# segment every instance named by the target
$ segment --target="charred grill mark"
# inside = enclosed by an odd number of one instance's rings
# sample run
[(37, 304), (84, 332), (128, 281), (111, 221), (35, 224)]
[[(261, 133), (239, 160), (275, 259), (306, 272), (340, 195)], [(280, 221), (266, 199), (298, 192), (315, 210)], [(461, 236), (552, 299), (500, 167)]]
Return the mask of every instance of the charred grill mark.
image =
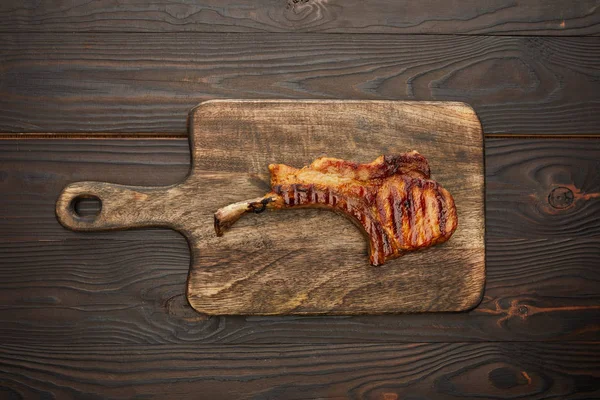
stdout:
[(386, 258), (394, 253), (394, 248), (391, 244), (388, 236), (378, 220), (365, 203), (359, 200), (347, 199), (332, 193), (331, 198), (337, 199), (335, 208), (344, 212), (353, 218), (355, 222), (363, 228), (370, 240), (370, 257), (372, 265), (380, 265), (384, 263)]
[(296, 197), (295, 195), (296, 200), (296, 204), (301, 205), (307, 205), (306, 186), (304, 185), (296, 185)]
[(394, 253), (394, 247), (390, 242), (388, 235), (379, 227), (380, 234), (382, 239), (382, 246), (384, 255), (384, 259)]
[(371, 260), (374, 265), (382, 265), (387, 257), (394, 254), (395, 246), (391, 243), (390, 238), (383, 227), (376, 218), (377, 210), (373, 209), (369, 209), (367, 205), (360, 201), (356, 203), (348, 203), (348, 212), (357, 219), (365, 230), (371, 241)]
[(374, 221), (371, 221), (371, 223), (369, 226), (371, 241), (371, 261), (374, 266), (380, 265), (384, 262), (385, 258), (385, 253), (382, 239), (383, 235), (376, 225)]
[(289, 185), (285, 193), (284, 202), (285, 200), (286, 205), (290, 206), (294, 206), (295, 204), (295, 195), (296, 191), (295, 189), (295, 185)]
[(420, 199), (418, 196), (419, 192), (419, 188), (414, 184), (408, 195), (411, 199), (411, 230), (410, 228), (411, 236), (411, 241), (410, 239), (411, 246), (415, 247), (418, 245), (420, 232), (420, 224), (419, 215)]
[(287, 200), (285, 191), (278, 187), (274, 187), (274, 192), (278, 194), (283, 195), (284, 199), (284, 203), (289, 206), (300, 205), (318, 204), (322, 203), (322, 191), (314, 188), (314, 185), (310, 184), (292, 184), (289, 189), (290, 193), (288, 196), (290, 200)]
[(438, 205), (438, 214), (439, 226), (441, 235), (445, 235), (446, 233), (446, 215), (445, 211), (443, 195), (441, 191), (441, 187), (438, 186), (435, 191)]
[(290, 206), (292, 206), (298, 204), (299, 204), (298, 197), (299, 194), (297, 190), (297, 185), (293, 184), (292, 186), (291, 184), (290, 202)]
[(277, 194), (282, 197), (283, 201), (283, 203), (285, 206), (289, 205), (289, 186), (287, 185), (275, 185), (277, 186), (273, 186), (273, 191)]
[(311, 198), (312, 192), (312, 185), (302, 184), (296, 184), (295, 187), (295, 197), (297, 205), (305, 205), (313, 203)]
[(389, 186), (382, 186), (379, 190), (373, 203), (367, 203), (370, 204), (372, 216), (377, 219), (380, 223), (382, 228), (388, 235), (390, 240), (394, 240), (393, 234), (390, 234), (389, 229), (389, 224), (386, 222), (390, 220), (390, 215), (391, 211), (387, 203), (387, 199), (389, 195)]
[[(409, 240), (410, 224), (411, 219), (407, 211), (410, 209), (407, 207), (405, 207), (406, 199), (406, 191), (405, 196), (401, 201), (400, 206), (402, 213), (401, 231), (399, 234), (401, 238), (403, 245), (402, 249), (410, 249), (411, 245)], [(410, 208), (410, 201), (408, 204)]]
[[(397, 201), (396, 197), (392, 191), (390, 190), (385, 200), (386, 204), (386, 220), (390, 221), (392, 232), (394, 237), (397, 238), (399, 237), (398, 233), (401, 232), (401, 226), (399, 230), (397, 225), (398, 221), (396, 217), (397, 215)], [(400, 220), (401, 222), (401, 215)]]
[(314, 196), (314, 185), (308, 185), (306, 188), (306, 194), (305, 192), (306, 198), (306, 202), (309, 203), (314, 203), (316, 200), (316, 196)]
[(412, 231), (414, 231), (414, 217), (415, 213), (414, 206), (414, 202), (412, 199), (412, 189), (414, 181), (411, 179), (405, 184), (405, 193), (406, 195), (403, 202), (403, 213), (406, 217), (407, 221), (406, 227), (403, 222), (403, 227), (402, 232), (405, 245), (411, 247), (413, 246), (413, 239), (409, 236)]
[(424, 189), (420, 191), (420, 201), (419, 205), (420, 209), (420, 213), (422, 216), (420, 223), (419, 241), (418, 245), (423, 245), (428, 239), (427, 225), (426, 214), (425, 190)]
[(399, 191), (396, 187), (393, 194), (391, 190), (388, 198), (388, 202), (391, 208), (391, 226), (394, 238), (397, 238), (398, 246), (400, 247), (404, 246), (406, 243), (403, 233), (403, 209), (402, 204), (406, 196), (405, 197), (406, 191)]

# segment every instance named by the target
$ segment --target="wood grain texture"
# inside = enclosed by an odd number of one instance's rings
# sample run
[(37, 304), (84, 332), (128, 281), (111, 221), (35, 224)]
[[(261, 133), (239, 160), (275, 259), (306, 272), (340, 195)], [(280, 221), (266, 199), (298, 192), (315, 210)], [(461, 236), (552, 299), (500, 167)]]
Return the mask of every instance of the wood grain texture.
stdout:
[(0, 346), (0, 393), (8, 398), (103, 398), (120, 399), (139, 398), (176, 399), (360, 399), (489, 399), (529, 398), (534, 399), (571, 399), (594, 398), (600, 395), (600, 347), (598, 343), (566, 343), (545, 344), (496, 343), (476, 344), (463, 343), (445, 344), (424, 344), (420, 343), (388, 345), (377, 344), (323, 345), (200, 346), (196, 345), (122, 346)]
[(385, 35), (267, 34), (218, 34), (166, 33), (161, 35), (130, 33), (29, 34), (1, 33), (0, 42), (0, 132), (99, 132), (121, 134), (125, 132), (185, 135), (187, 110), (204, 100), (219, 98), (291, 98), (422, 100), (462, 101), (474, 106), (486, 134), (597, 134), (600, 123), (600, 43), (596, 38), (482, 37), (416, 35), (404, 36)]
[[(507, 141), (500, 139), (486, 140), (486, 217), (487, 235), (494, 236), (532, 238), (555, 238), (600, 236), (600, 140), (594, 139), (570, 140), (529, 140)], [(571, 194), (570, 198), (561, 203), (557, 197), (561, 189)]]
[[(106, 230), (153, 226), (170, 227), (184, 234), (190, 245), (191, 263), (187, 294), (191, 305), (199, 311), (210, 315), (349, 314), (371, 314), (434, 311), (462, 311), (473, 307), (480, 301), (485, 280), (483, 198), (483, 152), (481, 127), (473, 109), (461, 103), (392, 102), (372, 101), (213, 101), (203, 103), (192, 111), (190, 123), (191, 171), (183, 183), (166, 187), (133, 187), (97, 182), (77, 182), (66, 187), (57, 201), (56, 212), (61, 224), (73, 230)], [(323, 155), (365, 163), (383, 154), (398, 154), (416, 149), (428, 159), (435, 178), (454, 195), (460, 227), (449, 242), (426, 251), (410, 253), (377, 269), (369, 265), (365, 239), (357, 228), (337, 215), (321, 210), (292, 210), (244, 218), (223, 237), (217, 238), (213, 226), (213, 212), (227, 204), (259, 196), (269, 191), (267, 166), (272, 163), (283, 163), (300, 167)], [(73, 198), (95, 195), (103, 202), (99, 216), (92, 220), (79, 217), (72, 208)], [(453, 169), (443, 168), (451, 162)]]
[[(66, 183), (82, 180), (105, 180), (134, 185), (168, 185), (182, 180), (188, 171), (190, 159), (187, 140), (181, 139), (123, 140), (75, 140), (57, 139), (53, 140), (0, 140), (0, 147), (0, 257), (1, 285), (0, 342), (16, 344), (121, 343), (305, 343), (392, 341), (465, 341), (598, 340), (600, 314), (597, 267), (600, 263), (598, 235), (599, 215), (588, 211), (598, 199), (588, 195), (585, 203), (566, 211), (579, 223), (579, 229), (568, 229), (568, 236), (557, 234), (565, 225), (551, 214), (537, 214), (538, 207), (524, 207), (504, 186), (518, 179), (521, 193), (536, 193), (548, 188), (548, 177), (561, 175), (576, 178), (572, 183), (598, 180), (592, 160), (600, 159), (600, 142), (595, 140), (555, 139), (486, 139), (487, 200), (499, 204), (511, 203), (510, 207), (487, 207), (487, 286), (482, 305), (467, 313), (420, 315), (353, 317), (214, 317), (203, 320), (185, 301), (185, 287), (189, 264), (189, 253), (184, 237), (170, 230), (153, 229), (112, 232), (72, 232), (59, 225), (54, 214), (55, 200)], [(513, 171), (509, 174), (500, 174), (494, 171)], [(538, 170), (537, 165), (549, 165)]]
[(459, 2), (437, 1), (412, 2), (384, 0), (281, 0), (239, 0), (188, 2), (169, 0), (146, 2), (122, 0), (117, 3), (108, 0), (84, 1), (14, 1), (5, 0), (0, 6), (0, 31), (103, 32), (107, 31), (126, 32), (293, 32), (368, 33), (486, 34), (519, 35), (595, 35), (599, 33), (600, 14), (597, 0), (586, 0), (573, 2), (530, 0), (515, 2), (504, 0), (472, 0)]
[(166, 230), (160, 239), (140, 232), (137, 240), (121, 236), (126, 232), (116, 232), (105, 238), (0, 243), (0, 340), (5, 344), (33, 345), (39, 343), (57, 345), (88, 344), (223, 343), (231, 344), (254, 343), (323, 343), (423, 341), (429, 342), (598, 340), (600, 336), (600, 295), (599, 290), (600, 238), (539, 240), (497, 239), (489, 241), (487, 247), (487, 279), (483, 302), (471, 312), (450, 314), (422, 314), (340, 317), (207, 317), (194, 311), (186, 300), (185, 290), (190, 260), (186, 240)]
[[(79, 140), (0, 140), (0, 398), (246, 398), (301, 399), (312, 398), (421, 399), (496, 398), (578, 399), (599, 397), (598, 342), (600, 338), (598, 171), (600, 140), (549, 140), (549, 135), (598, 135), (600, 70), (597, 38), (540, 38), (527, 35), (599, 35), (597, 0), (567, 1), (505, 0), (417, 2), (377, 0), (210, 1), (18, 1), (8, 0), (0, 5), (0, 132), (79, 135)], [(483, 302), (466, 313), (320, 317), (206, 317), (190, 308), (184, 292), (190, 261), (186, 240), (174, 231), (162, 229), (77, 233), (61, 228), (54, 215), (55, 200), (64, 185), (78, 180), (105, 180), (134, 185), (169, 185), (185, 178), (190, 163), (185, 124), (186, 110), (204, 99), (241, 97), (436, 100), (468, 101), (479, 112), (487, 135), (537, 135), (544, 140), (487, 140), (487, 285)], [(129, 138), (120, 140), (80, 140), (87, 133)], [(526, 35), (521, 37), (434, 36), (429, 34)], [(155, 134), (179, 139), (138, 140)], [(82, 207), (93, 212), (97, 205), (87, 202)]]
[[(12, 140), (0, 140), (0, 209), (2, 213), (0, 235), (1, 241), (58, 240), (81, 238), (81, 234), (71, 232), (58, 225), (54, 213), (55, 201), (62, 188), (68, 183), (81, 180), (108, 181), (131, 185), (148, 186), (174, 184), (184, 179), (190, 167), (189, 145), (187, 139), (94, 139)], [(593, 139), (485, 139), (486, 165), (486, 237), (520, 238), (527, 239), (586, 237), (600, 236), (600, 216), (599, 179), (600, 141)], [(569, 208), (558, 209), (551, 206), (547, 199), (556, 187), (573, 187), (578, 196)], [(118, 237), (125, 240), (179, 238), (167, 230), (121, 231)], [(105, 232), (89, 232), (86, 237), (104, 240), (113, 234)]]

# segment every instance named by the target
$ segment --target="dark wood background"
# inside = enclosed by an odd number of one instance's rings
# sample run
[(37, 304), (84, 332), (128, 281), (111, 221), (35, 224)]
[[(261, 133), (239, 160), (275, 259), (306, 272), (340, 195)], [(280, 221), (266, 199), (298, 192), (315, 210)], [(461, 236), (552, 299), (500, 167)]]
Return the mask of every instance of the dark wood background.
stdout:
[[(15, 1), (0, 2), (0, 218), (0, 398), (205, 398), (308, 399), (312, 398), (425, 399), (488, 398), (582, 399), (600, 396), (600, 1), (484, 0), (451, 1), (329, 0), (114, 1)], [(74, 233), (59, 226), (54, 214), (54, 203), (62, 187), (71, 181), (96, 180), (145, 185), (172, 184), (185, 176), (190, 158), (185, 136), (187, 111), (202, 100), (213, 98), (292, 98), (454, 100), (469, 102), (480, 115), (486, 137), (486, 229), (488, 278), (483, 303), (468, 313), (354, 317), (205, 317), (194, 312), (184, 299), (189, 257), (185, 239), (169, 230), (147, 230), (112, 233)]]

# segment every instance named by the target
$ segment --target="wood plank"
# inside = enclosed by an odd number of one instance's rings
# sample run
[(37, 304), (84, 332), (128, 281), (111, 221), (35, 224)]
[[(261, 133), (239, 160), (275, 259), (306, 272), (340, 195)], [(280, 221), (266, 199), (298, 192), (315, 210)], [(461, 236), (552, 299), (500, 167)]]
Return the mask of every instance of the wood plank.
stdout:
[(185, 133), (188, 110), (203, 100), (217, 98), (284, 98), (430, 100), (464, 101), (472, 105), (480, 117), (486, 134), (598, 134), (600, 99), (600, 42), (595, 38), (484, 37), (420, 35), (402, 36), (385, 35), (267, 34), (234, 34), (184, 33), (155, 35), (139, 33), (19, 34), (3, 33), (0, 37), (0, 132), (46, 132), (163, 133), (180, 136)]
[[(145, 343), (218, 342), (235, 343), (389, 341), (540, 340), (597, 340), (600, 329), (598, 270), (600, 264), (597, 197), (582, 198), (574, 209), (565, 209), (579, 223), (560, 235), (566, 223), (554, 214), (542, 217), (543, 195), (538, 206), (522, 206), (529, 193), (545, 193), (554, 178), (571, 177), (583, 194), (590, 194), (597, 183), (596, 160), (600, 159), (600, 140), (532, 140), (496, 139), (486, 141), (488, 203), (501, 204), (511, 202), (509, 207), (487, 207), (487, 285), (483, 304), (470, 313), (446, 314), (442, 325), (439, 316), (412, 315), (368, 317), (247, 317), (204, 318), (192, 311), (185, 301), (184, 292), (189, 264), (189, 255), (184, 238), (172, 231), (156, 230), (98, 233), (76, 233), (61, 228), (54, 215), (54, 203), (59, 192), (66, 183), (77, 180), (106, 180), (130, 184), (168, 184), (183, 179), (190, 159), (185, 140), (62, 140), (0, 140), (0, 235), (2, 244), (0, 267), (0, 338), (3, 343)], [(509, 183), (519, 191), (504, 190)], [(504, 202), (499, 200), (505, 195), (511, 196)]]
[(600, 336), (600, 289), (600, 239), (524, 240), (497, 239), (488, 241), (486, 285), (483, 302), (474, 310), (463, 313), (443, 314), (428, 314), (340, 317), (207, 317), (194, 311), (186, 301), (185, 293), (190, 259), (185, 240), (152, 239), (124, 240), (106, 238), (12, 243), (0, 242), (0, 342), (7, 344), (46, 344), (209, 343), (324, 343), (422, 341), (434, 342), (477, 341), (512, 341), (597, 340)]
[(557, 140), (523, 139), (519, 140), (487, 139), (486, 144), (486, 236), (493, 236), (528, 238), (555, 238), (600, 236), (600, 139), (561, 139)]
[[(56, 198), (64, 186), (73, 181), (92, 180), (144, 186), (173, 184), (185, 178), (189, 168), (190, 158), (188, 141), (184, 139), (102, 139), (84, 140), (54, 139), (50, 140), (38, 139), (16, 140), (0, 140), (0, 186), (3, 194), (0, 198), (0, 208), (4, 216), (0, 223), (0, 241), (54, 240), (83, 237), (62, 227), (57, 223), (54, 211)], [(544, 238), (587, 237), (600, 235), (600, 163), (600, 141), (592, 139), (487, 139), (485, 144), (486, 164), (486, 237), (525, 238), (529, 239)], [(157, 238), (163, 240), (167, 237), (176, 240), (180, 236), (161, 230), (112, 233), (86, 232), (88, 238), (107, 238), (114, 234), (120, 239)], [(573, 193), (573, 201), (565, 208), (555, 208), (547, 200), (554, 190), (562, 187), (570, 188)]]
[(441, 34), (558, 35), (593, 35), (599, 33), (600, 19), (597, 0), (585, 0), (576, 2), (531, 0), (513, 2), (506, 0), (473, 0), (458, 2), (442, 1), (402, 2), (387, 0), (289, 0), (281, 1), (259, 0), (238, 0), (191, 2), (168, 0), (148, 2), (121, 0), (117, 3), (109, 0), (83, 1), (22, 2), (6, 0), (0, 6), (0, 31), (25, 32), (39, 31), (48, 32), (103, 32), (107, 31), (132, 32), (293, 32)]
[(8, 398), (127, 398), (196, 399), (200, 398), (221, 399), (304, 399), (308, 398), (331, 399), (376, 399), (433, 398), (437, 399), (482, 398), (580, 399), (600, 396), (600, 345), (596, 343), (566, 343), (545, 344), (533, 343), (437, 344), (418, 343), (389, 345), (373, 344), (321, 345), (199, 346), (195, 344), (146, 346), (18, 346), (0, 345), (1, 384), (0, 393)]

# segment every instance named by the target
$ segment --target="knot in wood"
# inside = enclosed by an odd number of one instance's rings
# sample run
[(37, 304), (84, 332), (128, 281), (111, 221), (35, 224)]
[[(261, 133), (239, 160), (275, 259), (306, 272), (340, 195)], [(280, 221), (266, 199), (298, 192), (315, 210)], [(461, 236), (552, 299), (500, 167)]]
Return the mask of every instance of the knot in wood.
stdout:
[(520, 305), (517, 310), (520, 315), (522, 316), (526, 316), (528, 314), (528, 310), (527, 306), (523, 305)]
[(574, 199), (574, 195), (572, 191), (568, 188), (564, 187), (557, 187), (551, 191), (548, 197), (548, 201), (551, 206), (558, 209), (563, 209), (568, 207), (572, 204)]

